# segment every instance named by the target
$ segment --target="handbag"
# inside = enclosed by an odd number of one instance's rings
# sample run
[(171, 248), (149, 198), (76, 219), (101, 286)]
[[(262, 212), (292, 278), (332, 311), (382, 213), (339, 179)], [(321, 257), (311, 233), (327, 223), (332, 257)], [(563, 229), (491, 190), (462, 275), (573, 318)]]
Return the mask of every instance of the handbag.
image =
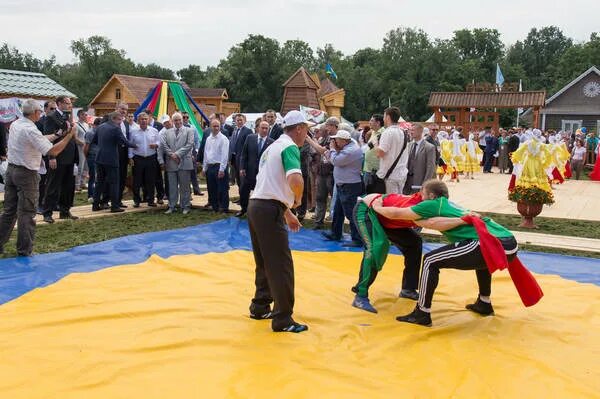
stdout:
[(385, 180), (387, 180), (395, 168), (407, 146), (408, 141), (408, 137), (406, 133), (404, 133), (404, 141), (403, 146), (399, 154), (391, 166), (388, 170), (384, 178), (378, 177), (376, 173), (371, 172), (370, 178), (366, 186), (366, 190), (367, 194), (375, 193), (386, 194)]

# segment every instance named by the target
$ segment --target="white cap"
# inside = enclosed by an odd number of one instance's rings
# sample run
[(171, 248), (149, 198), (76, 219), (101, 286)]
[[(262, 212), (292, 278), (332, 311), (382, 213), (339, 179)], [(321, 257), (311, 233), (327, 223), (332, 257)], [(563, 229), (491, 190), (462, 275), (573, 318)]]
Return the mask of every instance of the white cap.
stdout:
[(166, 115), (161, 116), (159, 120), (160, 123), (163, 124), (166, 122), (171, 120), (171, 117), (170, 119), (169, 115), (164, 114)]
[(315, 124), (314, 123), (307, 121), (303, 114), (299, 111), (295, 110), (292, 110), (287, 113), (283, 119), (283, 125), (284, 127), (297, 125), (302, 123), (307, 125), (308, 126), (312, 126)]
[(352, 138), (351, 133), (345, 130), (338, 130), (337, 134), (332, 136), (328, 136), (331, 138), (337, 138), (347, 140), (351, 140)]

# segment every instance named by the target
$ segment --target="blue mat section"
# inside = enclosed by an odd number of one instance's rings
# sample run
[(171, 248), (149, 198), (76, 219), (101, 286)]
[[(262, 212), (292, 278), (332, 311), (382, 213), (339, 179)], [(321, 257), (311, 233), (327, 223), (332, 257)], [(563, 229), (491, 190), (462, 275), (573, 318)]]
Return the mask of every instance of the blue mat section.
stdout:
[[(152, 253), (164, 257), (187, 254), (202, 254), (210, 252), (225, 252), (236, 249), (251, 250), (247, 221), (231, 218), (217, 222), (175, 230), (133, 235), (93, 244), (76, 247), (64, 252), (39, 255), (28, 258), (12, 258), (0, 260), (0, 304), (10, 301), (36, 288), (47, 286), (72, 273), (91, 272), (109, 267), (144, 262)], [(556, 274), (575, 281), (600, 285), (600, 260), (596, 259), (549, 254), (520, 252), (520, 258), (529, 269), (537, 273)], [(290, 242), (292, 249), (304, 251), (347, 251), (339, 243), (324, 241), (319, 232), (303, 229), (300, 233), (290, 234)], [(440, 246), (440, 244), (424, 244), (425, 252)], [(394, 248), (391, 253), (400, 253)], [(351, 249), (356, 252), (361, 249)]]

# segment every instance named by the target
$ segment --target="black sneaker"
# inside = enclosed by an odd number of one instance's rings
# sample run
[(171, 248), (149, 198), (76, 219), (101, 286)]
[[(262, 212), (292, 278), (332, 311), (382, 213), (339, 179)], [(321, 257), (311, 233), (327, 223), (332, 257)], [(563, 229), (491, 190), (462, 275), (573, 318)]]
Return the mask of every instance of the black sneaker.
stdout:
[(299, 333), (308, 330), (308, 326), (294, 322), (291, 323), (291, 324), (282, 328), (273, 328), (274, 333), (275, 332), (286, 332)]
[(251, 318), (257, 320), (273, 319), (273, 313), (270, 311), (268, 311), (264, 313), (257, 313), (259, 312), (253, 313), (251, 312), (249, 316)]
[(478, 297), (476, 302), (472, 304), (468, 304), (466, 305), (466, 309), (484, 316), (494, 315), (494, 311), (492, 306), (491, 303), (488, 303), (483, 301)]
[(417, 305), (411, 313), (404, 316), (400, 316), (396, 317), (396, 321), (410, 323), (430, 327), (432, 326), (432, 322), (430, 314), (421, 310)]
[(413, 289), (401, 289), (400, 294), (399, 292), (399, 297), (404, 298), (410, 299), (415, 301), (419, 299), (419, 295), (417, 291)]

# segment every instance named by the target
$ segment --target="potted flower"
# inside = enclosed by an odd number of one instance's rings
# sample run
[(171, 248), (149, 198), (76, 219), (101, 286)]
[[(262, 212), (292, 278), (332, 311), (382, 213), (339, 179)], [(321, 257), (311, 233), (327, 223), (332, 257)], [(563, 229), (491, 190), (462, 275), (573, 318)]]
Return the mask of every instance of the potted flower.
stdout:
[(514, 189), (510, 190), (508, 196), (509, 200), (517, 203), (517, 209), (522, 216), (523, 220), (519, 227), (528, 228), (537, 228), (533, 221), (534, 216), (535, 217), (541, 213), (544, 203), (549, 205), (554, 203), (554, 198), (553, 193), (534, 185), (527, 186), (521, 185), (517, 185)]

